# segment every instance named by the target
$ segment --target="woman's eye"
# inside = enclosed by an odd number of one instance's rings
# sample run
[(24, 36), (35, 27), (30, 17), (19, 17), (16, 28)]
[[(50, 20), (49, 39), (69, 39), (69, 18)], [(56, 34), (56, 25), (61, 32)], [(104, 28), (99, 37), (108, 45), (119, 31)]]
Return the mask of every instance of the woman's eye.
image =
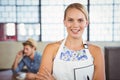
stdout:
[(81, 22), (85, 21), (82, 19), (77, 20), (80, 22)]
[(68, 21), (73, 21), (73, 19), (69, 19)]

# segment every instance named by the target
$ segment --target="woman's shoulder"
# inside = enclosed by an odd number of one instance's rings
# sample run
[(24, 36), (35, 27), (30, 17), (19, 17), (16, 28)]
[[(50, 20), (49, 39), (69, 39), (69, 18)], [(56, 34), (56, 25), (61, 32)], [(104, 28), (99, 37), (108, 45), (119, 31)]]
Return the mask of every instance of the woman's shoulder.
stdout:
[(49, 43), (47, 44), (44, 50), (45, 53), (48, 53), (53, 55), (54, 56), (55, 56), (57, 52), (62, 41), (63, 40), (55, 42)]
[(54, 49), (59, 47), (62, 41), (61, 39), (60, 41), (59, 41), (48, 43), (46, 47), (49, 48), (54, 48)]
[(96, 45), (97, 44), (88, 43), (88, 48), (90, 52), (93, 56), (97, 56), (102, 54), (102, 50), (100, 46)]
[(88, 48), (95, 50), (94, 49), (100, 50), (101, 48), (101, 47), (95, 44), (91, 43), (88, 42)]
[(45, 51), (54, 52), (56, 52), (59, 48), (59, 47), (63, 40), (60, 40), (60, 41), (48, 43), (45, 48)]

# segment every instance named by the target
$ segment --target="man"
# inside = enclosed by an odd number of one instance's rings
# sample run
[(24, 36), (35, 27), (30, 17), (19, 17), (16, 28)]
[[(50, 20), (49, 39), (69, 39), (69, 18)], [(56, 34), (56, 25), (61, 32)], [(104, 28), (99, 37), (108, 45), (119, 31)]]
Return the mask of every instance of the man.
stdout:
[(23, 42), (23, 48), (24, 46), (23, 50), (19, 51), (17, 55), (16, 56), (15, 60), (12, 67), (13, 73), (14, 74), (18, 74), (16, 73), (21, 72), (25, 65), (27, 69), (26, 78), (27, 79), (34, 79), (36, 75), (36, 74), (38, 71), (40, 64), (41, 57), (40, 53), (36, 51), (37, 47), (37, 42), (31, 38), (30, 37), (27, 41)]

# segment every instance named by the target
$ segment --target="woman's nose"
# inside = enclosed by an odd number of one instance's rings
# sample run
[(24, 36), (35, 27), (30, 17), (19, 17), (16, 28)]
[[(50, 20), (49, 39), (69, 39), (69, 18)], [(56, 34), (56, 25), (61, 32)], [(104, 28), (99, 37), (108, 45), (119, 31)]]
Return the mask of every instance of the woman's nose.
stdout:
[(74, 27), (79, 27), (79, 24), (76, 20), (73, 24)]

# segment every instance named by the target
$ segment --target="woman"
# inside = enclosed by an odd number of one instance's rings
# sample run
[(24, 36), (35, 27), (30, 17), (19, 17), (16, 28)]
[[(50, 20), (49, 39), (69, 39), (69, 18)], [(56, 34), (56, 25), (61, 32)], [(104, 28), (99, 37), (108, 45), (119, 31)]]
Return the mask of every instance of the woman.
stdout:
[(66, 26), (68, 34), (66, 38), (64, 40), (57, 42), (49, 44), (46, 47), (43, 54), (42, 59), (41, 65), (39, 70), (38, 75), (36, 78), (42, 80), (80, 80), (105, 80), (105, 71), (104, 62), (104, 58), (103, 54), (101, 50), (98, 46), (94, 45), (91, 44), (84, 41), (83, 42), (82, 35), (84, 31), (84, 30), (88, 24), (88, 14), (85, 8), (82, 4), (76, 3), (72, 3), (74, 4), (71, 4), (66, 8), (64, 16), (64, 25)]

